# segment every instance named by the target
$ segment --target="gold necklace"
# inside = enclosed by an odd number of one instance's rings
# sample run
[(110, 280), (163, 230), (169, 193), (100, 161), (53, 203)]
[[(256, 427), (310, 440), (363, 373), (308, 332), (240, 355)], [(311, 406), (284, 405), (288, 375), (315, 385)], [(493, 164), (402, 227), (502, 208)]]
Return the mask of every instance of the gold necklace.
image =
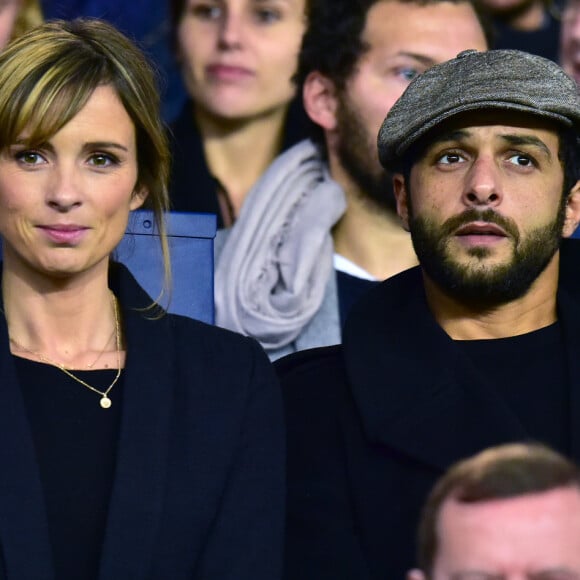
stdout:
[(104, 409), (110, 408), (112, 403), (108, 395), (111, 390), (117, 382), (121, 373), (121, 338), (119, 316), (118, 303), (116, 298), (111, 290), (111, 295), (113, 306), (115, 322), (116, 347), (117, 357), (117, 371), (113, 380), (106, 390), (102, 391), (94, 387), (83, 380), (76, 376), (62, 364), (52, 360), (38, 352), (30, 350), (22, 345), (14, 339), (10, 337), (10, 341), (20, 349), (33, 355), (41, 361), (56, 367), (74, 380), (97, 394), (101, 395), (100, 406)]

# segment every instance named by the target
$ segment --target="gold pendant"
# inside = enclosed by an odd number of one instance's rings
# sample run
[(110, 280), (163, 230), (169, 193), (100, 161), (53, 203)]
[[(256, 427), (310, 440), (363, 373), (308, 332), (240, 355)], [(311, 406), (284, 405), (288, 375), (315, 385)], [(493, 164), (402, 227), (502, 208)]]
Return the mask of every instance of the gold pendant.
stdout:
[(103, 409), (107, 409), (111, 407), (111, 401), (107, 396), (103, 396), (100, 401), (100, 404)]

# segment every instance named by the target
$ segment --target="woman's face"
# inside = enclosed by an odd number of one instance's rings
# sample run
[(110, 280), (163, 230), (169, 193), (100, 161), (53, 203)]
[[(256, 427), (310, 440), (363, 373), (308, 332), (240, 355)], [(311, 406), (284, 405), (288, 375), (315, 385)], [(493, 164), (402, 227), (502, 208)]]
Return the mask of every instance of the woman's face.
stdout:
[(286, 107), (296, 91), (290, 79), (296, 70), (297, 58), (305, 23), (305, 0), (186, 0), (185, 7), (178, 29), (178, 43), (184, 78), (188, 91), (199, 108), (213, 116), (226, 119), (243, 119), (262, 115), (279, 108)]
[(64, 277), (87, 272), (106, 271), (109, 255), (124, 234), (130, 210), (138, 208), (145, 199), (145, 191), (135, 192), (138, 173), (135, 130), (133, 123), (113, 88), (109, 86), (100, 86), (93, 92), (83, 109), (45, 143), (33, 148), (25, 145), (26, 131), (21, 135), (23, 141), (11, 144), (0, 153), (0, 233), (3, 239), (5, 271), (30, 272), (52, 277)]

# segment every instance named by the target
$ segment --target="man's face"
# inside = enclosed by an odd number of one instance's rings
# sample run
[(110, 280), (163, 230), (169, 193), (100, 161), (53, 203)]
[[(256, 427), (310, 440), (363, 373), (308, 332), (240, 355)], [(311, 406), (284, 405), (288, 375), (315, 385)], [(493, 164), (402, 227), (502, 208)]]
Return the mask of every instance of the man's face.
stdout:
[(580, 580), (580, 494), (577, 488), (559, 488), (550, 491), (511, 498), (468, 504), (449, 499), (444, 502), (437, 522), (437, 534), (439, 538), (439, 547), (434, 564), (432, 580)]
[(394, 204), (390, 182), (379, 162), (376, 142), (379, 129), (387, 113), (414, 77), (433, 65), (453, 58), (460, 52), (467, 49), (486, 50), (487, 46), (483, 32), (472, 7), (467, 3), (454, 4), (446, 2), (434, 5), (421, 6), (417, 4), (381, 0), (372, 6), (367, 15), (367, 22), (362, 38), (369, 48), (361, 57), (356, 69), (348, 80), (345, 89), (338, 96), (336, 119), (337, 126), (336, 153), (341, 164), (359, 189), (379, 206), (392, 209)]
[(448, 126), (433, 139), (411, 170), (407, 188), (401, 175), (395, 176), (395, 189), (401, 218), (409, 227), (415, 250), (425, 274), (442, 290), (452, 297), (474, 306), (491, 307), (509, 302), (523, 295), (552, 259), (557, 250), (562, 233), (566, 205), (563, 196), (564, 173), (559, 157), (559, 136), (554, 128), (524, 116), (510, 115), (501, 117), (497, 125), (485, 124), (479, 116)]
[(560, 55), (560, 63), (566, 72), (575, 78), (580, 87), (580, 0), (569, 0), (564, 10), (562, 15)]

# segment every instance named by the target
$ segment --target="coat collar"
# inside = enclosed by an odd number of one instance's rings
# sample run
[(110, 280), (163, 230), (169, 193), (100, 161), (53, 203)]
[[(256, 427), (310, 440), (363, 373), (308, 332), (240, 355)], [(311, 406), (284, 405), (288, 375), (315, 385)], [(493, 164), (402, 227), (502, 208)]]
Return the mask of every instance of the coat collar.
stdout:
[[(120, 300), (128, 347), (123, 393), (123, 407), (115, 473), (111, 496), (99, 578), (103, 580), (142, 579), (148, 577), (163, 505), (168, 434), (172, 401), (167, 388), (171, 382), (173, 363), (171, 354), (174, 350), (170, 330), (171, 316), (152, 321), (147, 313), (137, 309), (151, 304), (151, 300), (138, 285), (130, 273), (123, 266), (111, 265), (110, 285)], [(0, 382), (2, 394), (0, 409), (0, 463), (2, 470), (0, 481), (0, 539), (7, 576), (27, 580), (48, 580), (54, 577), (45, 506), (31, 432), (10, 351), (5, 318), (0, 317)]]
[[(502, 442), (529, 439), (530, 435), (525, 430), (516, 416), (494, 390), (487, 388), (469, 362), (436, 322), (427, 305), (420, 268), (413, 268), (385, 282), (371, 292), (351, 312), (344, 331), (343, 342), (348, 377), (367, 438), (371, 441), (383, 443), (438, 469), (445, 469), (456, 460)], [(572, 447), (575, 458), (580, 459), (580, 359), (580, 307), (569, 288), (576, 285), (576, 277), (563, 279), (558, 297), (558, 310), (566, 345), (572, 397), (571, 411)], [(579, 249), (575, 254), (577, 265), (580, 254)]]

